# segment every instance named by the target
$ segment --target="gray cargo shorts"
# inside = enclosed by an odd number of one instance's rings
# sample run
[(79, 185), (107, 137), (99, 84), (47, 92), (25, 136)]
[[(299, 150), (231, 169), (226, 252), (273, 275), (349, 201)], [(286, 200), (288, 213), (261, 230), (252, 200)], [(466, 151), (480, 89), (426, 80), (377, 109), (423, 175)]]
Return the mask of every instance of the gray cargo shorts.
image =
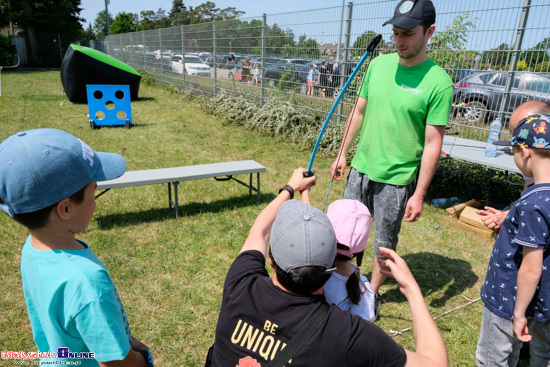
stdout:
[(383, 258), (378, 249), (380, 247), (390, 248), (396, 250), (401, 225), (405, 212), (406, 203), (414, 192), (416, 185), (416, 180), (407, 185), (403, 186), (381, 183), (369, 180), (367, 175), (359, 172), (352, 167), (348, 176), (346, 185), (343, 196), (344, 199), (352, 199), (360, 201), (367, 206), (374, 221), (375, 237), (373, 243), (374, 256)]

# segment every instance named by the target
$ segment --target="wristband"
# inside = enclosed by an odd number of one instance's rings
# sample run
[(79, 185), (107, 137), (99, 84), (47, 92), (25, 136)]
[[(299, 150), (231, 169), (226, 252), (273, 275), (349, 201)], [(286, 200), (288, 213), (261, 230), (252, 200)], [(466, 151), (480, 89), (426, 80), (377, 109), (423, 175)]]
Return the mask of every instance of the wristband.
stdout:
[(290, 199), (293, 199), (294, 197), (294, 190), (292, 186), (288, 184), (284, 186), (279, 190), (279, 195), (283, 190), (288, 192), (290, 195)]
[(153, 359), (149, 350), (138, 350), (138, 352), (142, 354), (148, 367), (154, 367)]

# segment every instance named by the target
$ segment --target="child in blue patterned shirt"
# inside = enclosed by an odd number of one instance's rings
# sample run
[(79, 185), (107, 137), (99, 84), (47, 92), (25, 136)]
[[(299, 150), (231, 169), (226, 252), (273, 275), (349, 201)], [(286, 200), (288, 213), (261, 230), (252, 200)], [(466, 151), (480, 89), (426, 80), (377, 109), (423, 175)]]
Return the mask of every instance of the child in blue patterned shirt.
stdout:
[(512, 204), (496, 240), (489, 264), (485, 281), (481, 289), (481, 297), (485, 305), (476, 356), (476, 366), (516, 366), (523, 341), (530, 342), (531, 357), (530, 366), (550, 366), (550, 265), (550, 130), (550, 115), (541, 114), (528, 116), (520, 120), (525, 109), (520, 106), (512, 116), (510, 122), (511, 142), (496, 142), (502, 145), (512, 145), (515, 163), (523, 174), (534, 178), (534, 185), (523, 191), (520, 199)]

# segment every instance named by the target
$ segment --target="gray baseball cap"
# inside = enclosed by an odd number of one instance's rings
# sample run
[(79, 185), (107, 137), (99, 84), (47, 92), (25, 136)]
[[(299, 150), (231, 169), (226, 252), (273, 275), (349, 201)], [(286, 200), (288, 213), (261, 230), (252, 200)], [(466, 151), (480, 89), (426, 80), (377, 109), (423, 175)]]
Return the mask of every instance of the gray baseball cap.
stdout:
[(271, 230), (271, 252), (274, 260), (283, 271), (288, 272), (293, 269), (305, 266), (320, 266), (330, 271), (334, 263), (336, 251), (336, 237), (332, 224), (324, 212), (298, 200), (289, 200), (280, 207), (277, 214)]

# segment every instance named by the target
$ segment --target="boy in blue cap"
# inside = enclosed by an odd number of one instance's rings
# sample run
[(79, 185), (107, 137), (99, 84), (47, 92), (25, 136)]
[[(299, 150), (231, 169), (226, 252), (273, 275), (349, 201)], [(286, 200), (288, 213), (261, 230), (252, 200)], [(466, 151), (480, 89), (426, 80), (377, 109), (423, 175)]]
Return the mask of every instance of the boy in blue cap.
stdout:
[(75, 234), (84, 231), (88, 226), (95, 209), (95, 198), (96, 182), (113, 179), (122, 175), (126, 169), (124, 158), (118, 154), (95, 152), (81, 140), (66, 132), (54, 129), (38, 129), (20, 132), (8, 138), (0, 144), (0, 208), (16, 221), (28, 228), (30, 234), (22, 250), (21, 267), (23, 289), (34, 338), (40, 352), (48, 356), (40, 361), (56, 361), (75, 362), (83, 366), (147, 366), (146, 357), (148, 348), (131, 336), (126, 314), (115, 287), (105, 267), (93, 253), (87, 244), (75, 238)]
[(550, 174), (550, 115), (538, 114), (525, 117), (512, 129), (511, 140), (505, 145), (512, 145), (515, 163), (523, 174), (534, 178), (534, 184), (522, 192), (521, 198), (512, 205), (496, 240), (489, 264), (485, 281), (481, 289), (481, 297), (485, 305), (476, 356), (476, 366), (516, 366), (522, 342), (530, 341), (530, 367), (550, 366), (550, 270)]

